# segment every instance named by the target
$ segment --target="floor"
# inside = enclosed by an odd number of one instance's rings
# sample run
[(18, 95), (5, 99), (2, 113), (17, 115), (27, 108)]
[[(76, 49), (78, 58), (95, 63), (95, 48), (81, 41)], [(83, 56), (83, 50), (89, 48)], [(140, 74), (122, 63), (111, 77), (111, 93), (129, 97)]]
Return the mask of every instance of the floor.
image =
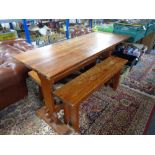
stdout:
[[(80, 114), (81, 134), (143, 134), (143, 130), (145, 130), (145, 134), (151, 134), (149, 135), (155, 134), (155, 108), (150, 117), (150, 115), (153, 105), (153, 101), (155, 104), (155, 97), (143, 92), (121, 85), (115, 93), (109, 88), (103, 88), (95, 93), (83, 103), (81, 109)], [(28, 97), (6, 108), (0, 112), (0, 134), (22, 135), (24, 134), (29, 135), (31, 134), (48, 135), (58, 134), (54, 130), (49, 127), (44, 121), (38, 118), (35, 114), (36, 110), (44, 104), (38, 98), (38, 86), (29, 78), (27, 81), (29, 92)], [(131, 74), (127, 66), (122, 73), (121, 79), (121, 83), (123, 83), (124, 79)], [(63, 111), (58, 112), (58, 116), (63, 122)], [(127, 118), (127, 113), (121, 113), (127, 108), (130, 113), (130, 120), (128, 116)], [(123, 100), (125, 106), (120, 104)], [(111, 116), (115, 114), (114, 118), (110, 117)], [(101, 124), (97, 127), (96, 123)], [(71, 134), (79, 134), (74, 132)], [(139, 118), (143, 115), (142, 119)], [(130, 104), (133, 106), (127, 106)], [(114, 108), (114, 111), (110, 110)], [(113, 102), (115, 106), (112, 105)], [(123, 114), (123, 119), (121, 118)], [(139, 103), (143, 102), (143, 104)], [(137, 108), (134, 110), (133, 108)], [(108, 119), (107, 115), (109, 115)]]

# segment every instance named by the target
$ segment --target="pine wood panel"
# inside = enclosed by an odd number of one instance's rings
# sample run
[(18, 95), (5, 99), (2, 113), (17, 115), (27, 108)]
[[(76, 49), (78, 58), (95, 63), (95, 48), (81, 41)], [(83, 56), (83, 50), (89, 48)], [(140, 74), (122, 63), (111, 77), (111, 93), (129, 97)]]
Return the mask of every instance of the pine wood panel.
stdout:
[[(110, 80), (113, 77), (118, 73), (127, 62), (127, 60), (121, 58), (115, 57), (114, 58), (113, 56), (108, 58), (102, 62), (98, 64), (86, 72), (82, 74), (62, 87), (54, 92), (54, 94), (62, 99), (64, 103), (68, 103), (69, 105), (73, 106), (77, 105), (88, 96), (95, 90), (103, 84)], [(117, 81), (118, 83), (118, 80)]]
[(86, 60), (97, 56), (103, 52), (103, 51), (108, 49), (125, 40), (128, 39), (128, 36), (114, 34), (110, 33), (102, 32), (94, 32), (83, 36), (67, 40), (47, 46), (40, 48), (35, 49), (15, 56), (15, 58), (22, 62), (30, 68), (36, 71), (45, 76), (49, 79), (60, 74), (73, 67), (77, 66), (84, 61), (88, 61)]

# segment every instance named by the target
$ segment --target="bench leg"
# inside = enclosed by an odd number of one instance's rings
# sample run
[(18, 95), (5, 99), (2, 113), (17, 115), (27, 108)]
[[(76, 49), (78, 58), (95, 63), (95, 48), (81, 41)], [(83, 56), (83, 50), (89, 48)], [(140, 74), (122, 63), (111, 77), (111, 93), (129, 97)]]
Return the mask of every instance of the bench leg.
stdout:
[(74, 106), (76, 107), (72, 107), (71, 110), (71, 122), (74, 129), (78, 132), (80, 131), (79, 128), (79, 106)]
[(69, 124), (70, 120), (71, 122), (70, 117), (70, 110), (69, 106), (65, 103), (64, 104), (64, 122), (67, 124)]
[(119, 82), (121, 70), (116, 74), (115, 75), (113, 78), (112, 82), (112, 86), (113, 90), (116, 90), (119, 84)]

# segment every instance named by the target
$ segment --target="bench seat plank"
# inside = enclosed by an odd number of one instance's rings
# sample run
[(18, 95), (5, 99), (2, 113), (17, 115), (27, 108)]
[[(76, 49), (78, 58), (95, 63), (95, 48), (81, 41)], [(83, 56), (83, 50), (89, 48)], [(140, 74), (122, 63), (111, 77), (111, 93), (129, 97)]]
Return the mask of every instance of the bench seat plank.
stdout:
[(77, 105), (78, 104), (82, 101), (103, 84), (110, 80), (114, 75), (118, 73), (127, 62), (127, 60), (117, 57), (111, 56), (95, 66), (89, 70), (82, 74), (65, 85), (59, 89), (54, 92), (54, 94), (60, 98), (63, 102), (68, 104), (71, 106)]

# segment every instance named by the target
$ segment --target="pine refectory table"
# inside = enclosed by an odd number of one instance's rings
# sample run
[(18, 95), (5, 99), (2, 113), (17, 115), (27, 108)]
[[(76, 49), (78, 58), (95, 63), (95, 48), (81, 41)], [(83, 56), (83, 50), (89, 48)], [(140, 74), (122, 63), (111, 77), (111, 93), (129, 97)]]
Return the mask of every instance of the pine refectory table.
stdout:
[(29, 68), (36, 71), (41, 81), (41, 85), (45, 104), (45, 106), (38, 110), (38, 115), (42, 118), (50, 125), (60, 134), (69, 131), (67, 126), (59, 121), (56, 112), (62, 108), (61, 106), (55, 105), (54, 100), (52, 85), (57, 81), (77, 70), (93, 62), (101, 55), (114, 47), (121, 42), (128, 40), (129, 36), (113, 34), (114, 33), (98, 32), (95, 32), (78, 37), (60, 42), (54, 44), (39, 48), (37, 48), (15, 56), (15, 58), (25, 64)]

